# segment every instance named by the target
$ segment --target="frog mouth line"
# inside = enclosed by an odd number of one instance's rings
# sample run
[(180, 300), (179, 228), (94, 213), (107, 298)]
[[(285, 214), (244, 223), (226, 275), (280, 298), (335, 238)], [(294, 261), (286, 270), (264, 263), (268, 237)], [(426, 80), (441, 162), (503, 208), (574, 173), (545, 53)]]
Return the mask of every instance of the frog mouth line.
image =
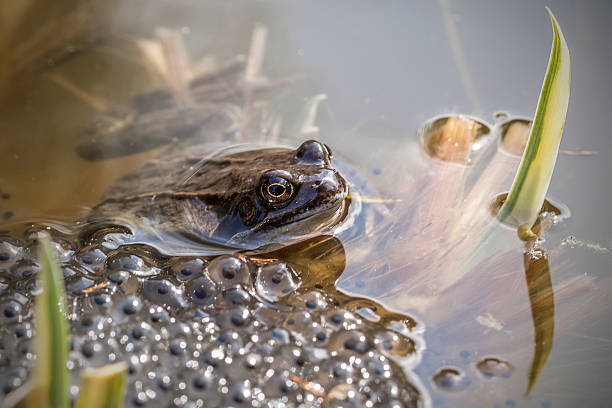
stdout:
[[(324, 202), (314, 207), (306, 207), (301, 211), (289, 217), (281, 216), (264, 220), (256, 225), (248, 231), (245, 231), (234, 235), (229, 241), (234, 241), (244, 239), (250, 234), (259, 233), (292, 225), (292, 227), (301, 225), (310, 220), (316, 220), (325, 215), (324, 219), (330, 227), (336, 224), (342, 220), (346, 214), (346, 208), (348, 205), (348, 194), (344, 192), (332, 196)], [(335, 208), (338, 202), (340, 202), (339, 206)], [(284, 228), (282, 232), (287, 232)], [(322, 219), (319, 223), (323, 223)], [(312, 229), (317, 231), (317, 228)]]

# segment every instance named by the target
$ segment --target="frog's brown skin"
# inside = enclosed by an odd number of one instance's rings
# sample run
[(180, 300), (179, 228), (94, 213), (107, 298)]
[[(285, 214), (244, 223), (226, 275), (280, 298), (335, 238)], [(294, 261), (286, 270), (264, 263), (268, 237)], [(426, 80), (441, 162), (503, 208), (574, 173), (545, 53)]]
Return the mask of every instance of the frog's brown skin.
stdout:
[(176, 233), (208, 242), (242, 248), (255, 248), (269, 243), (286, 242), (325, 231), (342, 220), (348, 209), (348, 186), (344, 178), (332, 167), (330, 150), (323, 144), (310, 139), (294, 150), (287, 148), (271, 148), (247, 151), (217, 156), (204, 160), (197, 147), (162, 156), (147, 163), (139, 170), (116, 181), (103, 197), (103, 201), (92, 209), (88, 217), (89, 222), (126, 222), (147, 225), (158, 231)]

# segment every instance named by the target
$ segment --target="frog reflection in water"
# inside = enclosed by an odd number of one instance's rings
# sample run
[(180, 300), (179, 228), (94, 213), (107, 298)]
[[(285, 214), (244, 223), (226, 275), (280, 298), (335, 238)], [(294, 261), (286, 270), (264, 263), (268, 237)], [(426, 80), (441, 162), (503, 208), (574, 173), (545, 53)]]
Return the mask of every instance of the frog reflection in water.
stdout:
[(219, 155), (203, 160), (203, 153), (197, 154), (198, 147), (191, 148), (186, 156), (185, 151), (163, 155), (146, 163), (140, 170), (125, 176), (114, 183), (89, 215), (89, 221), (114, 221), (143, 222), (160, 231), (179, 234), (207, 242), (235, 247), (252, 248), (275, 242), (285, 242), (323, 232), (342, 221), (347, 214), (349, 201), (347, 181), (331, 165), (332, 156), (330, 149), (320, 142), (308, 140), (295, 150), (287, 148), (270, 148)]

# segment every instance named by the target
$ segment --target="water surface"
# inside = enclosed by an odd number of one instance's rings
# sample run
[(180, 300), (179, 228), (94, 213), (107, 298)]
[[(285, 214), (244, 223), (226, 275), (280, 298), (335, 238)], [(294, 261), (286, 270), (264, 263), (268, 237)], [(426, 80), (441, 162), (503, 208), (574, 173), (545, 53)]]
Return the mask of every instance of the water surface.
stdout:
[[(549, 52), (551, 31), (542, 1), (524, 3), (462, 1), (429, 3), (390, 1), (382, 5), (366, 2), (224, 2), (140, 2), (116, 4), (107, 17), (113, 32), (151, 38), (157, 26), (182, 27), (189, 52), (195, 60), (210, 54), (222, 60), (247, 51), (254, 23), (265, 23), (269, 31), (264, 73), (273, 78), (299, 73), (306, 76), (285, 95), (285, 117), (292, 117), (303, 98), (322, 91), (329, 96), (319, 115), (320, 138), (362, 170), (384, 198), (401, 199), (407, 212), (417, 207), (420, 197), (413, 185), (425, 179), (431, 164), (420, 149), (416, 130), (431, 117), (450, 112), (472, 114), (492, 125), (497, 110), (528, 117), (534, 111)], [(520, 243), (513, 232), (499, 227), (498, 240), (485, 243), (478, 263), (464, 271), (457, 284), (418, 300), (412, 287), (429, 278), (415, 267), (401, 269), (412, 260), (399, 260), (398, 252), (361, 254), (346, 244), (347, 266), (337, 286), (351, 293), (372, 297), (399, 311), (415, 316), (424, 326), (426, 348), (416, 369), (435, 406), (530, 406), (537, 407), (606, 406), (612, 377), (609, 371), (612, 336), (609, 313), (612, 282), (608, 275), (612, 265), (609, 207), (611, 163), (608, 121), (612, 84), (605, 79), (612, 54), (609, 23), (612, 9), (605, 1), (571, 2), (559, 0), (547, 3), (559, 19), (572, 54), (572, 96), (561, 150), (598, 152), (594, 155), (560, 154), (549, 195), (570, 207), (573, 216), (545, 234), (555, 298), (555, 337), (551, 355), (530, 395), (524, 398), (533, 351), (533, 325)], [(159, 83), (132, 54), (133, 48), (115, 37), (29, 77), (29, 83), (2, 105), (0, 116), (0, 188), (5, 195), (0, 202), (0, 214), (8, 228), (21, 220), (58, 218), (67, 221), (97, 202), (104, 189), (118, 176), (138, 167), (150, 154), (96, 163), (85, 162), (74, 154), (78, 132), (98, 114), (94, 106), (58, 84), (50, 75), (66, 79), (104, 104), (113, 104)], [(396, 270), (384, 279), (364, 279), (384, 272), (381, 268)], [(401, 288), (389, 293), (389, 285)], [(505, 257), (492, 256), (505, 251)]]

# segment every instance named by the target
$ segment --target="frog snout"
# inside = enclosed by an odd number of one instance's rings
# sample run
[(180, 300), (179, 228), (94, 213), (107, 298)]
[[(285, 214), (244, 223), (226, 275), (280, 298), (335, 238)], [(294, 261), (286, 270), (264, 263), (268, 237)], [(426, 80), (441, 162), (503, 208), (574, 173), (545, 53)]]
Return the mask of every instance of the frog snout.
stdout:
[(331, 153), (328, 147), (324, 144), (314, 140), (309, 140), (301, 144), (296, 150), (295, 157), (301, 163), (323, 166), (329, 166), (331, 163)]
[(346, 183), (337, 172), (333, 171), (329, 171), (324, 177), (313, 186), (316, 190), (319, 195), (335, 195), (340, 193), (345, 190)]

